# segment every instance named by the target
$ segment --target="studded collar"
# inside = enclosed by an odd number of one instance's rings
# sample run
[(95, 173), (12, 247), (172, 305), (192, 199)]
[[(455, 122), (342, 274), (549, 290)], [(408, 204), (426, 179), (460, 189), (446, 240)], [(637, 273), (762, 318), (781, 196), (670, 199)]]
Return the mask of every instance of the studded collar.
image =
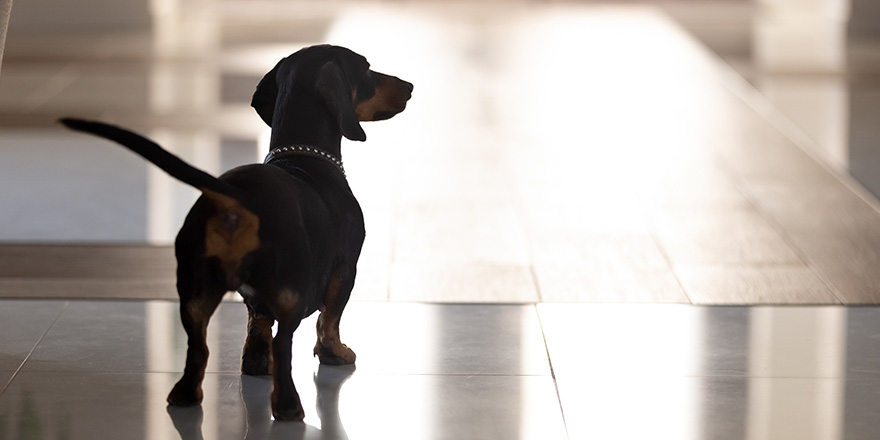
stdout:
[(316, 157), (323, 159), (335, 165), (345, 177), (346, 176), (342, 160), (331, 154), (311, 146), (301, 145), (291, 145), (274, 149), (267, 155), (263, 163), (267, 164), (274, 160), (287, 156), (298, 155), (304, 155)]

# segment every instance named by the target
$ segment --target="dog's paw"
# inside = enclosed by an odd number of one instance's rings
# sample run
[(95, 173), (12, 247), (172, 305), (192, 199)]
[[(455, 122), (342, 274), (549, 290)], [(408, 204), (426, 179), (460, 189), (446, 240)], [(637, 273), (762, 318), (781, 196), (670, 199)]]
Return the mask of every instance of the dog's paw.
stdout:
[(202, 388), (197, 386), (194, 390), (191, 386), (182, 383), (182, 381), (177, 383), (167, 397), (167, 401), (170, 405), (177, 406), (190, 406), (199, 405), (203, 399), (203, 393)]
[(255, 355), (251, 356), (244, 356), (242, 359), (241, 372), (246, 375), (258, 376), (263, 375), (270, 375), (272, 368), (272, 361), (268, 356), (262, 355)]
[(319, 342), (314, 349), (314, 355), (318, 357), (321, 364), (328, 365), (342, 365), (353, 364), (356, 360), (356, 353), (344, 344), (340, 343), (333, 344), (328, 347), (323, 345)]
[(299, 422), (303, 421), (304, 417), (304, 411), (301, 405), (296, 408), (279, 408), (273, 409), (273, 418), (277, 421), (290, 421)]
[[(274, 389), (272, 396), (272, 410), (273, 416), (276, 421), (302, 421), (304, 418), (304, 410), (300, 400), (295, 391), (291, 394), (283, 393), (279, 393)], [(278, 397), (281, 395), (286, 396), (287, 397)]]

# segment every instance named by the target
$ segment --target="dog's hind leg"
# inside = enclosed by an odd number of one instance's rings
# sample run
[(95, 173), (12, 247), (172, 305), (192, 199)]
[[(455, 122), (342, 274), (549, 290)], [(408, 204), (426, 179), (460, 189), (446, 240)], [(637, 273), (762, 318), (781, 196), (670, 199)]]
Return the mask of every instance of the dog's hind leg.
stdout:
[(204, 376), (209, 354), (206, 340), (208, 323), (211, 316), (219, 304), (225, 292), (225, 288), (216, 286), (212, 287), (198, 287), (191, 276), (182, 276), (179, 270), (178, 277), (178, 291), (180, 295), (180, 313), (182, 322), (188, 338), (186, 360), (183, 376), (174, 386), (167, 399), (169, 404), (177, 406), (197, 405), (203, 400), (203, 392), (201, 386)]
[(248, 311), (247, 337), (242, 354), (242, 363), (241, 370), (244, 375), (266, 375), (271, 374), (273, 367), (272, 342), (272, 327), (274, 320), (266, 310), (258, 304), (251, 304), (251, 301), (245, 300)]
[(339, 326), (342, 313), (347, 303), (354, 284), (354, 270), (349, 271), (337, 269), (330, 278), (324, 301), (324, 308), (317, 321), (317, 342), (314, 349), (314, 355), (318, 357), (321, 364), (330, 365), (341, 365), (355, 363), (356, 357), (354, 351), (340, 341)]

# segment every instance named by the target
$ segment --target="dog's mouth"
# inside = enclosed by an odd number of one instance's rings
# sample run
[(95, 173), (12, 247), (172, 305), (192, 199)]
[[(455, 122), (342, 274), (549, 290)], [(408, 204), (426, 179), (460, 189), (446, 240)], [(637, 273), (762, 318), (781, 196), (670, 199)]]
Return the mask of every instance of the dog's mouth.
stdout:
[(384, 111), (376, 112), (373, 116), (372, 120), (377, 121), (386, 120), (391, 118), (397, 114), (404, 110), (404, 108), (400, 108), (400, 110), (392, 111), (394, 112), (388, 111)]
[(378, 121), (379, 120), (387, 119), (405, 110), (407, 103), (412, 97), (412, 92), (415, 88), (411, 83), (398, 79), (399, 83), (397, 88), (397, 92), (391, 103), (391, 110), (386, 112), (377, 112), (376, 116)]
[(411, 92), (412, 88), (410, 84), (409, 90), (395, 97), (390, 104), (389, 109), (385, 110), (379, 110), (374, 113), (374, 120), (386, 120), (405, 110), (408, 102), (411, 98)]
[(377, 91), (376, 95), (368, 101), (360, 104), (356, 109), (360, 121), (376, 121), (389, 119), (405, 110), (407, 103), (412, 98), (412, 91), (414, 87), (411, 83), (395, 78), (385, 76), (388, 80), (382, 89)]

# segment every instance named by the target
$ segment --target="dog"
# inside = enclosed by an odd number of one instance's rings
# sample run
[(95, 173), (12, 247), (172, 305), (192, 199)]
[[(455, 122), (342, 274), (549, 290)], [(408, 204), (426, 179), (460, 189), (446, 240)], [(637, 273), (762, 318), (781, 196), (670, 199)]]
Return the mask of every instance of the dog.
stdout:
[[(324, 365), (354, 364), (357, 355), (340, 341), (339, 323), (355, 282), (356, 267), (365, 235), (363, 213), (347, 182), (340, 154), (342, 136), (355, 141), (367, 140), (360, 122), (388, 119), (403, 111), (412, 95), (413, 85), (396, 77), (374, 72), (365, 58), (344, 47), (322, 45), (305, 48), (281, 60), (257, 85), (251, 104), (271, 130), (270, 151), (264, 163), (236, 167), (217, 178), (186, 163), (148, 139), (130, 131), (104, 123), (67, 118), (60, 121), (69, 128), (107, 138), (129, 148), (180, 181), (199, 189), (202, 194), (189, 211), (175, 241), (180, 317), (188, 339), (185, 369), (166, 400), (173, 406), (199, 405), (203, 397), (202, 384), (208, 357), (205, 328), (226, 291), (239, 291), (248, 310), (247, 336), (242, 355), (242, 374), (274, 376), (271, 406), (275, 420), (302, 420), (305, 414), (291, 377), (291, 336), (302, 320), (320, 309), (314, 353)], [(278, 323), (276, 336), (272, 336), (272, 325)]]

